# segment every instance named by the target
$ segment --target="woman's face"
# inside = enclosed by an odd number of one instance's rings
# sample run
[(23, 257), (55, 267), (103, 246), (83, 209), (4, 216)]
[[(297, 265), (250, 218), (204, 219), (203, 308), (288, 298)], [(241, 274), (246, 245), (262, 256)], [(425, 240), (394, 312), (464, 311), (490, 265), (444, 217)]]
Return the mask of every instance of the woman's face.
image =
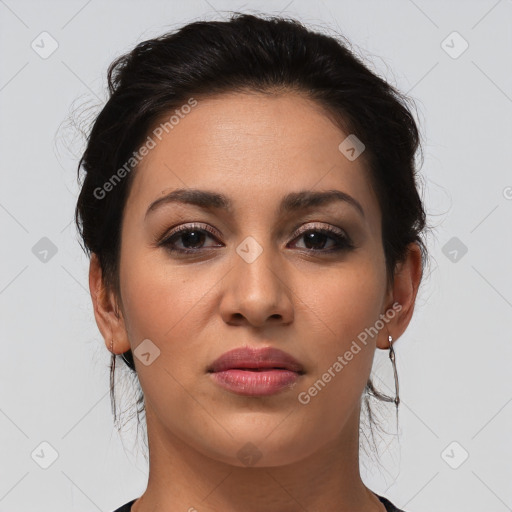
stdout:
[[(297, 95), (226, 94), (201, 101), (155, 144), (137, 168), (124, 211), (120, 265), (123, 335), (114, 334), (116, 352), (132, 348), (144, 393), (150, 434), (178, 440), (210, 457), (238, 466), (246, 464), (241, 454), (255, 450), (254, 466), (290, 464), (340, 439), (349, 419), (358, 421), (359, 401), (370, 373), (376, 342), (388, 347), (386, 327), (375, 337), (360, 334), (372, 327), (391, 306), (393, 299), (386, 288), (386, 273), (381, 234), (381, 212), (361, 156), (351, 161), (338, 147), (349, 134), (341, 132), (315, 104)], [(247, 396), (220, 386), (208, 367), (223, 353), (241, 347), (275, 347), (292, 355), (305, 370), (291, 385), (269, 395)], [(152, 203), (179, 189), (222, 195), (229, 207), (218, 201), (200, 205), (174, 200), (162, 201), (150, 209)], [(327, 191), (340, 191), (351, 200), (310, 201), (310, 196)], [(330, 368), (331, 378), (318, 383)], [(176, 235), (175, 230), (184, 228), (191, 231)], [(289, 200), (296, 194), (304, 200)]]

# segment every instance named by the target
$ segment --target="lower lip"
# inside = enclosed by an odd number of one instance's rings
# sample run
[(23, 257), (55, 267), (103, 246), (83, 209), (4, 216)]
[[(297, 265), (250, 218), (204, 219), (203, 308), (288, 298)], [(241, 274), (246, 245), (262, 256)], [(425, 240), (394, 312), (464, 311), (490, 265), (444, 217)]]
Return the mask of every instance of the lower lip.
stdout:
[(272, 369), (259, 371), (255, 371), (238, 369), (231, 369), (223, 371), (210, 373), (215, 381), (215, 382), (225, 389), (237, 394), (249, 396), (268, 396), (294, 386), (300, 376), (298, 373), (288, 370)]

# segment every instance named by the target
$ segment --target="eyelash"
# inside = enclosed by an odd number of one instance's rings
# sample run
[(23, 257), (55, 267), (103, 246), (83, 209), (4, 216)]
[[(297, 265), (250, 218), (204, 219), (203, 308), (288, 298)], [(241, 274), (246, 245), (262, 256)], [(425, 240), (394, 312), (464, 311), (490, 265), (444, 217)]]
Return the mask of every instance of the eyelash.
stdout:
[[(323, 249), (300, 249), (303, 251), (311, 253), (334, 253), (351, 250), (355, 248), (349, 237), (343, 234), (337, 229), (323, 224), (322, 227), (311, 227), (306, 229), (295, 231), (292, 240), (309, 233), (320, 233), (329, 237), (334, 240), (336, 244), (334, 248), (325, 250)], [(158, 245), (163, 247), (171, 253), (176, 253), (185, 255), (190, 254), (196, 254), (203, 249), (177, 249), (172, 246), (172, 240), (180, 235), (192, 232), (205, 232), (213, 237), (217, 238), (217, 232), (207, 225), (203, 224), (192, 223), (181, 227), (170, 232)]]

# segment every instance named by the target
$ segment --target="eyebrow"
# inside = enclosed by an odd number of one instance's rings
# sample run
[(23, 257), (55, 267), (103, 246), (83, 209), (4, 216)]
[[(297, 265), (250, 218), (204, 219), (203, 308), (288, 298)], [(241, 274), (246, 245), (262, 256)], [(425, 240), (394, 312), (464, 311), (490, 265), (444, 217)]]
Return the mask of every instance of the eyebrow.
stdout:
[[(354, 207), (364, 219), (365, 214), (361, 204), (354, 198), (345, 192), (338, 190), (316, 191), (304, 190), (287, 194), (282, 200), (279, 206), (278, 213), (280, 215), (293, 212), (330, 204), (337, 201), (347, 203)], [(223, 194), (205, 190), (186, 188), (188, 189), (177, 189), (159, 198), (152, 202), (146, 212), (145, 217), (162, 206), (171, 203), (178, 203), (191, 204), (206, 209), (213, 209), (224, 210), (230, 212), (232, 211), (232, 203), (230, 199)]]

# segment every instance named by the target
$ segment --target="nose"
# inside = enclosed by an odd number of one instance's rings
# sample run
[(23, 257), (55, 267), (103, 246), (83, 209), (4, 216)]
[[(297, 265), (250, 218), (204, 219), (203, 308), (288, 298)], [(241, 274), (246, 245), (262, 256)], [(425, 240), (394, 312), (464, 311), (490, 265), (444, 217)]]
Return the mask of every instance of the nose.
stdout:
[(249, 325), (255, 327), (262, 327), (268, 324), (283, 325), (290, 324), (293, 320), (294, 312), (292, 300), (293, 293), (286, 281), (287, 277), (279, 258), (269, 249), (264, 249), (254, 261), (249, 262), (234, 252), (233, 267), (223, 281), (225, 286), (220, 305), (220, 312), (224, 321), (231, 325)]

